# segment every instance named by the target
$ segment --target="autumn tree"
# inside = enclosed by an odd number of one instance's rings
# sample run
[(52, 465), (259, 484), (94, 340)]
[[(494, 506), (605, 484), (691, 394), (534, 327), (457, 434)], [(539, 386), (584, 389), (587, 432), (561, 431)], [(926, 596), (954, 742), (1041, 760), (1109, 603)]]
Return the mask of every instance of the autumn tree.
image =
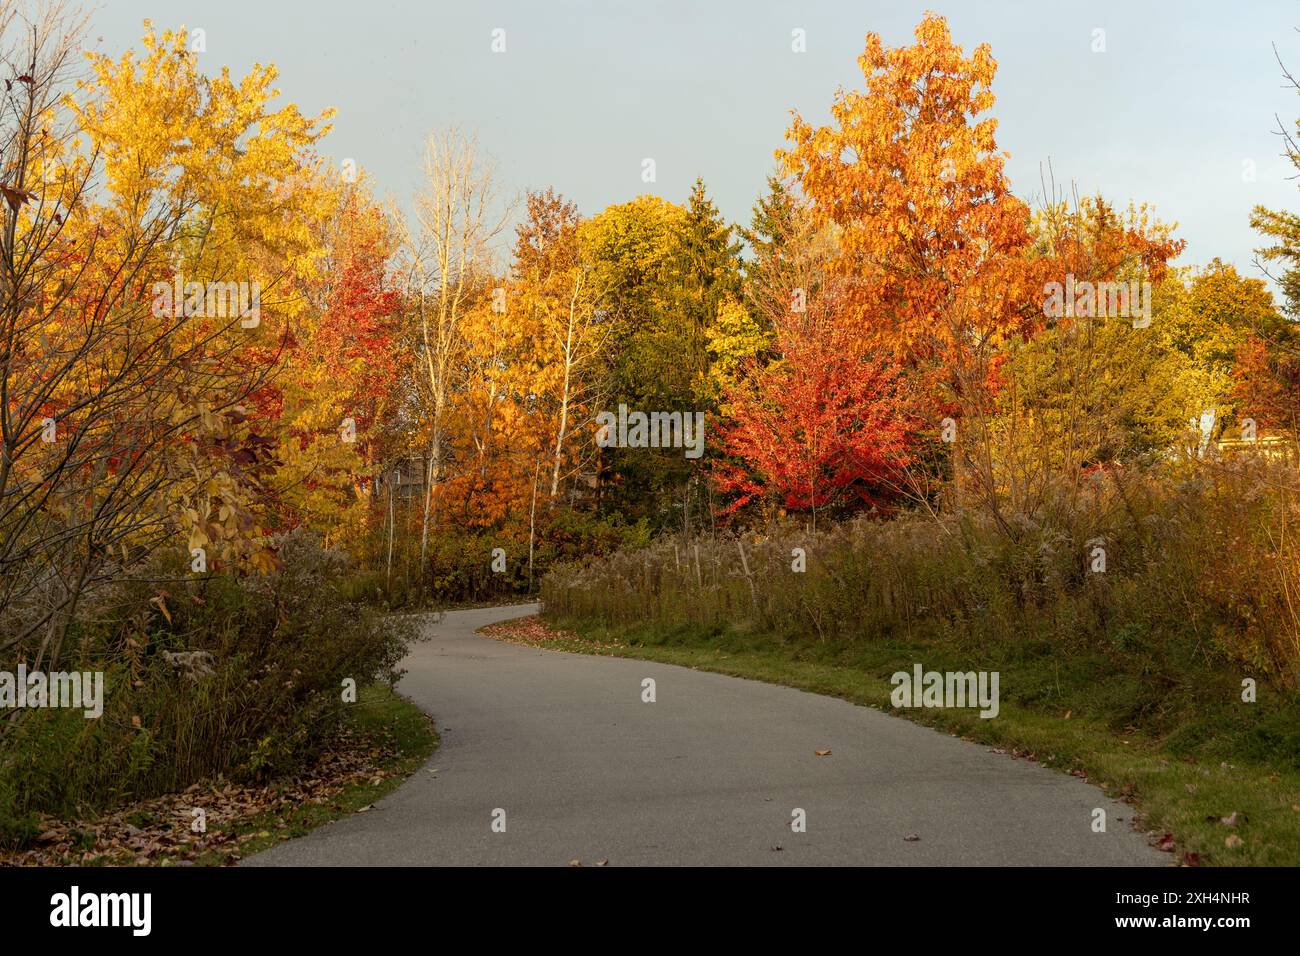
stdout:
[(715, 401), (721, 402), (720, 411), (728, 413), (724, 396), (739, 383), (740, 369), (754, 360), (763, 362), (771, 357), (775, 330), (792, 310), (806, 308), (806, 302), (819, 296), (826, 274), (826, 265), (835, 250), (834, 225), (816, 229), (808, 204), (793, 181), (773, 175), (768, 178), (768, 191), (754, 203), (749, 226), (738, 230), (751, 255), (742, 264), (741, 296), (727, 296), (719, 306), (715, 322), (707, 334), (710, 356), (709, 375)]
[(1185, 357), (1194, 374), (1194, 391), (1199, 410), (1215, 414), (1217, 434), (1233, 414), (1234, 373), (1243, 348), (1253, 339), (1284, 348), (1292, 338), (1291, 324), (1279, 312), (1263, 280), (1242, 276), (1233, 266), (1216, 259), (1199, 270), (1184, 270), (1164, 283), (1157, 298), (1152, 329), (1158, 334), (1165, 348)]
[(0, 352), (0, 543), (6, 649), (42, 633), (34, 657), (54, 661), (83, 597), (169, 541), (194, 553), (264, 567), (269, 560), (257, 505), (275, 442), (241, 404), (273, 373), (277, 317), (292, 310), (274, 292), (294, 274), (309, 271), (315, 254), (303, 221), (314, 216), (311, 146), (321, 134), (320, 121), (304, 117), (292, 106), (275, 107), (274, 68), (258, 67), (240, 83), (201, 74), (182, 34), (146, 29), (143, 55), (90, 56), (90, 75), (67, 97), (66, 72), (79, 25), (53, 9), (18, 49), (23, 73), (6, 81), (3, 348)]
[[(999, 394), (1012, 381), (1004, 365), (1013, 351), (1054, 322), (1047, 295), (1052, 282), (1087, 288), (1100, 281), (1161, 282), (1166, 264), (1182, 247), (1142, 209), (1130, 210), (1127, 220), (1104, 202), (1086, 200), (1071, 207), (1053, 197), (1037, 218), (1011, 193), (995, 138), (996, 121), (989, 117), (996, 64), (986, 44), (967, 55), (953, 43), (945, 20), (929, 13), (917, 27), (915, 45), (888, 49), (871, 33), (860, 61), (866, 91), (841, 91), (832, 107), (832, 124), (815, 128), (796, 115), (788, 135), (793, 144), (779, 154), (808, 197), (814, 222), (836, 227), (830, 272), (850, 282), (847, 313), (869, 339), (898, 355), (928, 387), (932, 429), (946, 422), (955, 507), (976, 501), (1008, 535), (1018, 533), (1012, 518), (1032, 481), (1016, 472), (1025, 459), (1006, 440), (1026, 440), (1031, 431), (994, 420), (1021, 405)], [(1068, 375), (1056, 384), (1066, 392), (1089, 379), (1096, 350), (1076, 350), (1086, 335), (1069, 339), (1071, 360), (1059, 366)], [(1057, 325), (1062, 333), (1103, 319), (1092, 310), (1066, 313)], [(924, 480), (917, 494), (928, 498), (932, 487)]]
[(1034, 297), (1039, 326), (1032, 335), (1009, 340), (994, 353), (989, 406), (962, 406), (951, 458), (957, 478), (951, 493), (958, 502), (977, 505), (1001, 532), (1014, 539), (1038, 527), (1057, 526), (1079, 511), (1083, 496), (1092, 494), (1091, 475), (1098, 469), (1140, 464), (1185, 443), (1190, 419), (1201, 414), (1196, 397), (1196, 371), (1186, 356), (1170, 348), (1162, 317), (1168, 262), (1183, 246), (1146, 205), (1118, 210), (1099, 196), (1079, 200), (1051, 202), (1033, 216), (1027, 270), (1045, 280)]
[(773, 503), (787, 510), (808, 513), (815, 529), (818, 513), (882, 504), (894, 498), (903, 469), (909, 464), (916, 426), (908, 381), (892, 356), (866, 344), (837, 314), (837, 305), (848, 298), (827, 287), (805, 312), (786, 312), (778, 323), (774, 348), (781, 358), (766, 365), (751, 363), (748, 373), (727, 397), (730, 416), (719, 437), (723, 452), (732, 457), (719, 464), (715, 476), (721, 490), (732, 498), (726, 511), (734, 511), (757, 500)]
[[(1231, 395), (1237, 410), (1239, 424), (1253, 423), (1254, 428), (1244, 428), (1245, 440), (1252, 440), (1272, 434), (1300, 435), (1300, 351), (1274, 348), (1263, 337), (1251, 334), (1247, 336), (1238, 349), (1232, 375)], [(1238, 432), (1233, 438), (1241, 436), (1243, 432)]]
[[(549, 498), (554, 502), (578, 450), (573, 447), (575, 423), (589, 410), (588, 402), (600, 387), (595, 364), (608, 339), (608, 327), (601, 321), (597, 306), (601, 293), (593, 274), (593, 263), (583, 253), (579, 230), (581, 219), (575, 206), (550, 190), (528, 194), (526, 220), (518, 226), (513, 265), (520, 309), (536, 323), (539, 380), (534, 391), (542, 402), (550, 407), (554, 440), (549, 463)], [(578, 443), (586, 444), (585, 432)]]
[(251, 399), (264, 416), (276, 423), (278, 464), (270, 491), (276, 499), (276, 519), (282, 528), (305, 524), (322, 532), (327, 543), (342, 538), (356, 540), (363, 531), (368, 512), (366, 495), (399, 441), (397, 430), (413, 426), (402, 385), (410, 363), (401, 327), (401, 298), (389, 270), (397, 245), (396, 230), (387, 212), (372, 201), (365, 180), (350, 185), (333, 176), (319, 185), (332, 196), (332, 208), (320, 223), (321, 265), (312, 276), (296, 280), (294, 292), (308, 305), (287, 330), (277, 376)]
[(459, 363), (464, 350), (463, 318), (478, 297), (491, 294), (491, 242), (504, 226), (505, 214), (500, 208), (491, 165), (479, 152), (476, 139), (454, 129), (430, 134), (425, 144), (424, 183), (416, 198), (416, 229), (405, 227), (404, 240), (413, 337), (419, 364), (418, 384), (423, 398), (426, 458), (421, 533), (421, 561), (427, 552), (429, 529), (437, 485), (443, 480), (448, 448), (446, 420), (461, 371)]
[[(1300, 215), (1284, 210), (1272, 210), (1260, 205), (1253, 209), (1250, 219), (1250, 225), (1268, 239), (1270, 244), (1256, 251), (1260, 264), (1266, 271), (1277, 266), (1281, 266), (1281, 272), (1274, 277), (1281, 288), (1288, 312), (1293, 319), (1300, 319)], [(1296, 170), (1300, 172), (1300, 117), (1291, 128), (1279, 123), (1278, 133), (1282, 141), (1283, 155)], [(1279, 59), (1279, 64), (1287, 86), (1300, 94), (1300, 82)]]
[[(1272, 323), (1255, 328), (1238, 343), (1237, 362), (1232, 373), (1232, 394), (1246, 416), (1257, 420), (1256, 425), (1297, 433), (1300, 417), (1300, 339), (1289, 322), (1279, 325)], [(1300, 214), (1256, 205), (1249, 222), (1269, 243), (1257, 251), (1257, 265), (1280, 286), (1287, 318), (1300, 321)], [(1296, 119), (1293, 128), (1278, 124), (1284, 156), (1296, 170), (1300, 171), (1300, 119)], [(1287, 85), (1300, 94), (1300, 82), (1279, 59), (1279, 65)]]
[(1011, 193), (995, 138), (997, 121), (986, 115), (995, 102), (991, 87), (997, 66), (987, 45), (979, 45), (968, 58), (952, 41), (945, 19), (929, 13), (915, 29), (916, 45), (889, 49), (872, 33), (859, 60), (866, 90), (840, 90), (831, 108), (832, 124), (815, 128), (796, 113), (788, 133), (791, 145), (777, 154), (809, 200), (815, 225), (835, 225), (838, 251), (830, 265), (831, 272), (848, 280), (847, 321), (860, 325), (872, 339), (910, 362), (943, 366), (946, 383), (971, 401), (986, 379), (993, 350), (1009, 336), (1031, 329), (1036, 323), (1032, 278), (1024, 270), (1022, 253), (1030, 241), (1028, 208)]
[(767, 192), (756, 200), (752, 208), (750, 224), (739, 231), (750, 252), (750, 257), (743, 265), (743, 285), (746, 304), (761, 324), (770, 329), (775, 327), (776, 320), (805, 300), (817, 297), (830, 264), (837, 252), (835, 223), (816, 225), (810, 204), (796, 180), (772, 174), (767, 180)]

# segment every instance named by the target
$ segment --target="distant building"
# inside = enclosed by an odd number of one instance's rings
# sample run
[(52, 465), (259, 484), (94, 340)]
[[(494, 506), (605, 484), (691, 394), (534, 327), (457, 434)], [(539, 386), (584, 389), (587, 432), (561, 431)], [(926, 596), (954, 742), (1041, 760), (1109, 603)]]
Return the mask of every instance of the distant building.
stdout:
[(371, 490), (376, 497), (387, 497), (390, 486), (395, 499), (406, 500), (417, 498), (423, 494), (426, 471), (426, 459), (422, 456), (412, 456), (389, 463), (374, 479), (371, 485)]
[(1255, 440), (1245, 440), (1237, 438), (1221, 438), (1217, 443), (1218, 452), (1226, 457), (1231, 457), (1244, 454), (1256, 454), (1272, 459), (1286, 459), (1292, 454), (1295, 447), (1295, 440), (1285, 435), (1259, 435)]

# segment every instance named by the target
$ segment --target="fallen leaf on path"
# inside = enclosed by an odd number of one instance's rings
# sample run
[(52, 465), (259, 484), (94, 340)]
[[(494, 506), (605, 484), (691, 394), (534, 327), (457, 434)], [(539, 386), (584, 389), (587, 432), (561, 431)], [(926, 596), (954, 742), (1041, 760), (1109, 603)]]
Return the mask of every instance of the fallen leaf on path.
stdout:
[(828, 750), (819, 750), (815, 751), (815, 756), (827, 756), (832, 754), (832, 750), (826, 749)]
[(904, 839), (907, 842), (919, 842), (921, 838), (917, 834), (913, 833), (905, 836)]

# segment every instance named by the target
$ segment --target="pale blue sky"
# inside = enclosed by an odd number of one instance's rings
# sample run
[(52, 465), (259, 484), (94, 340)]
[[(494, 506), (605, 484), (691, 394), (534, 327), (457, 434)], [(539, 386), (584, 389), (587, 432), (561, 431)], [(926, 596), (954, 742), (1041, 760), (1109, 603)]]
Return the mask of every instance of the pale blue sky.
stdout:
[[(254, 61), (277, 63), (285, 96), (310, 113), (332, 105), (339, 110), (324, 148), (334, 158), (352, 157), (373, 176), (380, 191), (404, 203), (416, 185), (422, 140), (429, 129), (455, 124), (477, 130), (482, 145), (496, 157), (506, 190), (553, 186), (589, 214), (647, 191), (680, 201), (699, 174), (728, 219), (746, 221), (795, 107), (809, 120), (824, 120), (837, 85), (861, 86), (856, 60), (868, 30), (881, 33), (889, 45), (905, 43), (927, 7), (945, 15), (966, 50), (988, 41), (999, 64), (995, 86), (1000, 147), (1012, 153), (1008, 168), (1016, 194), (1031, 200), (1040, 190), (1040, 170), (1050, 158), (1058, 180), (1118, 201), (1150, 201), (1162, 218), (1177, 221), (1189, 247), (1179, 262), (1201, 264), (1218, 255), (1252, 274), (1251, 251), (1259, 242), (1247, 224), (1254, 203), (1300, 209), (1297, 185), (1279, 154), (1275, 113), (1290, 124), (1300, 109), (1300, 97), (1284, 88), (1271, 43), (1300, 75), (1300, 3), (1257, 0), (1229, 3), (1193, 2), (1006, 0), (913, 3), (894, 0), (718, 0), (714, 2), (441, 2), (437, 0), (110, 0), (95, 9), (91, 34), (106, 52), (118, 53), (139, 40), (142, 19), (206, 30), (208, 62), (242, 73)], [(641, 183), (642, 158), (657, 160), (657, 183)], [(807, 53), (791, 52), (792, 29), (806, 30)], [(491, 52), (492, 29), (505, 29), (507, 53)], [(1106, 52), (1091, 52), (1095, 28), (1105, 29)], [(1243, 160), (1256, 163), (1256, 180), (1243, 183)]]

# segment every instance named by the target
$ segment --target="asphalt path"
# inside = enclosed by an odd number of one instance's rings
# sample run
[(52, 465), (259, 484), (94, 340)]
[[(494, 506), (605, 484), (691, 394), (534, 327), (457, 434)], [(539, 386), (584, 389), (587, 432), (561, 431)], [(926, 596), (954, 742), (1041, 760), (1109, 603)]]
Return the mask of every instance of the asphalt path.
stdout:
[[(536, 649), (479, 637), (475, 629), (537, 610), (535, 605), (448, 612), (439, 622), (429, 618), (429, 640), (413, 646), (399, 690), (435, 717), (442, 743), (428, 764), (367, 812), (352, 815), (243, 861), (258, 866), (407, 865), (611, 865), (1167, 865), (1171, 860), (1132, 828), (1132, 809), (1082, 780), (873, 709), (797, 690), (669, 665)], [(1106, 832), (1094, 832), (1095, 809), (1106, 811)], [(644, 702), (646, 678), (654, 680), (654, 703)]]

